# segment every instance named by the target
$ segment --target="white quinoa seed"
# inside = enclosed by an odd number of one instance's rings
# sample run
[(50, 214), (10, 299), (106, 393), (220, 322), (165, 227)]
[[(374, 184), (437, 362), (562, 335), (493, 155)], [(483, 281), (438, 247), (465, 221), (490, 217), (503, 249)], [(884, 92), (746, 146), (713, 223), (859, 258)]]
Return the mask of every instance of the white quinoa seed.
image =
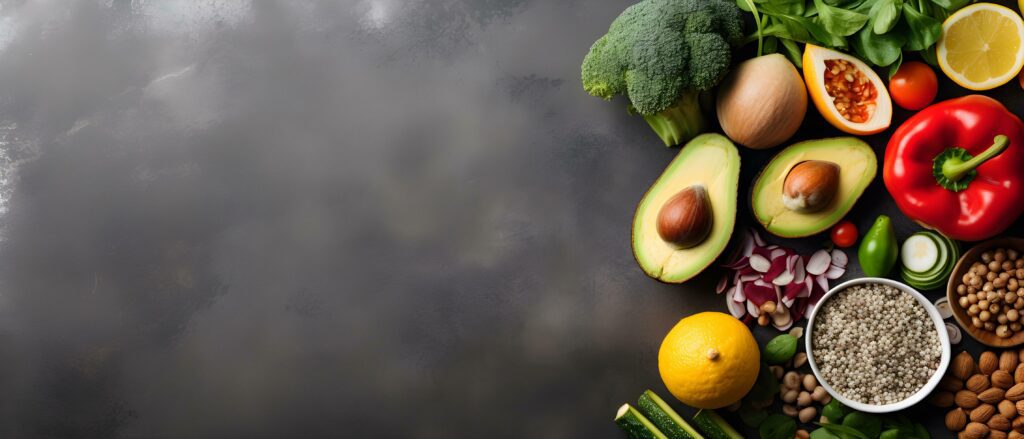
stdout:
[(820, 308), (813, 327), (812, 350), (816, 365), (825, 381), (837, 392), (849, 399), (867, 404), (881, 405), (899, 402), (908, 398), (922, 388), (935, 373), (940, 362), (941, 348), (938, 334), (925, 308), (912, 296), (893, 287), (877, 284), (864, 284), (850, 287), (831, 296)]

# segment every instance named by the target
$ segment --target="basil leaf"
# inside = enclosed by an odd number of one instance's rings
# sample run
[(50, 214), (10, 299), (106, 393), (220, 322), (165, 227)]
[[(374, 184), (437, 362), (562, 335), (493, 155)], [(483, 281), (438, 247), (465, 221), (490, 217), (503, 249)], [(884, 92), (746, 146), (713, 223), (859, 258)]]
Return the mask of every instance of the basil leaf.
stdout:
[(895, 62), (902, 52), (902, 47), (905, 42), (905, 37), (902, 33), (892, 32), (881, 35), (876, 35), (868, 28), (864, 28), (859, 31), (856, 36), (852, 39), (851, 44), (859, 56), (864, 59), (877, 66), (887, 66)]
[(869, 22), (872, 29), (875, 34), (883, 34), (888, 32), (893, 29), (900, 17), (903, 5), (902, 0), (880, 0), (875, 2), (869, 13), (870, 17)]
[(763, 351), (763, 355), (766, 361), (771, 364), (782, 364), (790, 360), (796, 353), (798, 341), (797, 338), (789, 334), (783, 334), (774, 338), (768, 342)]
[(833, 398), (830, 402), (823, 407), (821, 414), (823, 416), (831, 423), (838, 423), (846, 415), (846, 407), (841, 404), (837, 399)]
[(849, 36), (859, 31), (867, 22), (869, 17), (867, 15), (836, 7), (827, 5), (821, 0), (814, 0), (815, 5), (820, 19), (824, 28), (830, 32), (839, 36)]
[(903, 4), (903, 10), (906, 24), (909, 28), (909, 31), (904, 33), (908, 36), (906, 44), (906, 49), (912, 51), (918, 51), (926, 49), (936, 43), (941, 36), (942, 32), (942, 23), (938, 20), (928, 15), (921, 13), (908, 4)]
[(787, 39), (781, 39), (783, 47), (783, 52), (787, 57), (795, 66), (798, 70), (802, 68), (802, 55), (801, 51), (799, 47), (793, 40)]
[(842, 425), (856, 430), (863, 433), (866, 436), (870, 438), (875, 438), (880, 434), (881, 430), (882, 422), (880, 418), (870, 414), (859, 412), (853, 412), (844, 417)]
[(763, 421), (758, 429), (760, 438), (763, 439), (792, 439), (796, 433), (797, 427), (796, 421), (792, 418), (781, 414), (772, 414)]
[(931, 2), (940, 7), (944, 9), (948, 10), (952, 9), (953, 5), (952, 1), (950, 0), (931, 0)]
[(772, 1), (765, 2), (758, 7), (766, 13), (774, 15), (775, 14), (803, 15), (806, 10), (806, 0), (770, 0)]

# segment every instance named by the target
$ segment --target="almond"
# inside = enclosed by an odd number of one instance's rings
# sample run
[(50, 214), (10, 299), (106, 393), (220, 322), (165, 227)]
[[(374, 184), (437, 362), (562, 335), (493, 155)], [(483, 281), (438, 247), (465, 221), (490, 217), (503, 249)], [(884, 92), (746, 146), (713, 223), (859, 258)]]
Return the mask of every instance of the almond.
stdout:
[(1012, 430), (1007, 434), (1007, 439), (1024, 439), (1024, 434), (1018, 432), (1014, 430)]
[(1019, 360), (1018, 353), (1008, 350), (1002, 352), (999, 357), (999, 369), (1004, 371), (1011, 372), (1015, 370), (1019, 364)]
[(1018, 417), (1014, 419), (1011, 425), (1013, 429), (1019, 432), (1020, 432), (1024, 431), (1024, 416), (1020, 417)]
[(1014, 379), (1015, 383), (1020, 383), (1024, 382), (1024, 364), (1019, 364), (1017, 368), (1014, 373)]
[(999, 368), (999, 360), (996, 354), (990, 351), (986, 351), (981, 354), (978, 361), (978, 367), (982, 374), (986, 375), (990, 375)]
[(1024, 363), (1024, 347), (1023, 347), (1019, 349), (1018, 354), (1019, 361), (1020, 363)]
[(1003, 400), (997, 405), (997, 409), (999, 413), (1008, 419), (1014, 419), (1018, 414), (1017, 409), (1015, 403), (1007, 400)]
[(969, 418), (972, 422), (979, 422), (984, 423), (988, 421), (996, 412), (995, 407), (990, 404), (982, 404), (971, 410), (970, 409)]
[(1024, 401), (1017, 401), (1015, 405), (1018, 414), (1024, 416)]
[(1005, 392), (1005, 399), (1016, 402), (1024, 399), (1024, 383), (1018, 383), (1013, 386)]
[(983, 439), (990, 431), (989, 427), (984, 424), (975, 422), (970, 422), (972, 423), (967, 424), (964, 431), (964, 437), (970, 439)]
[(975, 393), (980, 393), (990, 388), (990, 380), (988, 376), (980, 374), (976, 374), (967, 379), (965, 385), (966, 389), (971, 391)]
[(1002, 370), (996, 370), (990, 378), (990, 382), (992, 386), (1000, 388), (1006, 390), (1013, 386), (1014, 382), (1014, 378), (1009, 371)]
[(1011, 428), (1011, 421), (999, 414), (993, 416), (988, 420), (987, 424), (989, 428), (993, 430), (1004, 431), (1009, 431)]
[(968, 390), (961, 390), (955, 394), (954, 403), (958, 406), (965, 409), (973, 409), (979, 406), (980, 403), (975, 393)]
[(953, 376), (961, 380), (965, 380), (972, 375), (975, 365), (974, 360), (968, 352), (962, 352), (953, 359), (951, 371)]
[(948, 412), (945, 418), (945, 426), (950, 431), (957, 432), (964, 429), (967, 423), (967, 415), (962, 408), (957, 408), (949, 412)]
[(988, 434), (987, 439), (1005, 439), (1009, 436), (1005, 432), (997, 430), (990, 430), (989, 435)]
[(964, 381), (951, 375), (947, 375), (939, 382), (938, 386), (941, 390), (945, 390), (951, 392), (955, 392), (963, 389), (965, 385)]
[(990, 404), (996, 404), (1003, 400), (1005, 391), (1003, 389), (995, 388), (990, 388), (978, 394), (978, 399), (983, 402)]

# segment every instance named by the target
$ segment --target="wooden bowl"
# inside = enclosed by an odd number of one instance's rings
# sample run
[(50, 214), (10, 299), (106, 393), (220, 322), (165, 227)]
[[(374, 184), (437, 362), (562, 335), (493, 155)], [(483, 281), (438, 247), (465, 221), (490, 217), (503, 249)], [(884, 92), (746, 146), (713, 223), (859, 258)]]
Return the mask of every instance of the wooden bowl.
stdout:
[(961, 308), (959, 304), (959, 296), (956, 291), (957, 286), (961, 283), (962, 276), (967, 273), (974, 262), (981, 260), (981, 254), (987, 251), (1001, 248), (1014, 249), (1024, 254), (1024, 239), (1007, 237), (988, 240), (978, 244), (962, 255), (953, 270), (947, 285), (947, 297), (950, 307), (956, 320), (964, 331), (980, 343), (991, 347), (1004, 348), (1020, 345), (1024, 342), (1024, 331), (1017, 332), (1009, 338), (1000, 338), (992, 332), (974, 328), (971, 319), (966, 310)]

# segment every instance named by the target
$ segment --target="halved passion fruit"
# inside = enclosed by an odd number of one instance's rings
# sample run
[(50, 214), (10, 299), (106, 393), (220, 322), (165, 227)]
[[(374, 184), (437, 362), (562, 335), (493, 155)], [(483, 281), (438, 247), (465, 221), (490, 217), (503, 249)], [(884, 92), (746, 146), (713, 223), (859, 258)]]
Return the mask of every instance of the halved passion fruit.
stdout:
[(891, 99), (884, 83), (878, 75), (862, 61), (850, 55), (807, 43), (803, 57), (803, 71), (809, 94), (816, 107), (825, 119), (837, 128), (847, 133), (858, 135), (871, 135), (882, 131), (890, 126), (892, 113)]

